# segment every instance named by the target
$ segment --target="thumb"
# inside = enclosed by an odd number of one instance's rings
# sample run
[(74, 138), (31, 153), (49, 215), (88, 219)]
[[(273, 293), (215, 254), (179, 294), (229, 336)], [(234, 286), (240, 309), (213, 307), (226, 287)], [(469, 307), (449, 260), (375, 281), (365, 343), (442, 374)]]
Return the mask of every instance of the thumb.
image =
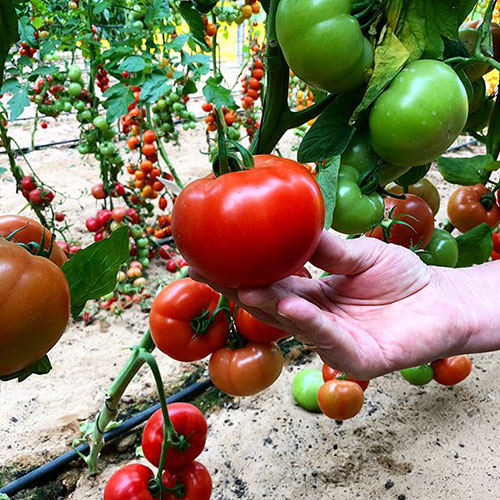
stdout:
[(332, 234), (324, 230), (321, 237), (319, 244), (310, 260), (313, 265), (334, 275), (353, 275), (361, 273), (367, 270), (375, 264), (386, 245), (377, 239), (364, 237), (358, 238), (354, 240), (346, 240)]

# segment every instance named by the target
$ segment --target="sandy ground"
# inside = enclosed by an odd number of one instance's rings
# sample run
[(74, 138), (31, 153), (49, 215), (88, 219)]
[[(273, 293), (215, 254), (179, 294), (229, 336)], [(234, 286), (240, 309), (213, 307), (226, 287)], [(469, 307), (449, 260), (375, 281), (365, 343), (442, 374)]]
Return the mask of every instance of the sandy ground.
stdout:
[[(340, 498), (344, 500), (407, 499), (498, 499), (500, 495), (500, 443), (497, 426), (500, 404), (497, 381), (500, 376), (500, 366), (497, 354), (474, 355), (474, 369), (470, 378), (459, 386), (449, 389), (432, 384), (422, 389), (411, 387), (396, 374), (383, 377), (373, 382), (367, 391), (365, 406), (358, 417), (341, 425), (322, 416), (305, 412), (294, 404), (290, 391), (293, 375), (304, 366), (289, 365), (272, 388), (255, 397), (234, 400), (223, 408), (208, 415), (209, 433), (206, 450), (199, 459), (211, 470), (214, 483), (213, 498), (219, 500), (272, 498), (321, 500)], [(21, 384), (13, 382), (0, 384), (0, 471), (14, 463), (27, 467), (39, 464), (68, 450), (79, 433), (78, 423), (94, 416), (100, 407), (103, 395), (129, 354), (127, 348), (137, 342), (146, 326), (148, 316), (133, 308), (119, 318), (108, 317), (89, 326), (72, 322), (62, 339), (50, 354), (54, 369), (48, 376), (31, 378)], [(97, 204), (86, 194), (98, 178), (98, 169), (72, 149), (53, 148), (28, 154), (29, 161), (43, 180), (65, 195), (58, 198), (72, 225), (71, 237), (90, 243), (90, 235), (84, 230), (84, 219), (95, 212)], [(102, 474), (90, 479), (83, 469), (76, 469), (66, 479), (69, 492), (64, 498), (75, 500), (101, 500), (106, 479), (123, 463), (123, 456), (107, 452)], [(199, 129), (182, 134), (182, 148), (170, 147), (169, 154), (184, 180), (207, 172), (207, 158), (201, 153), (206, 147), (203, 130)], [(0, 208), (2, 213), (16, 213), (24, 207), (23, 198), (15, 192), (9, 172), (0, 175)], [(143, 368), (128, 389), (124, 398), (127, 403), (143, 401), (154, 396), (154, 382), (148, 371)], [(76, 124), (70, 116), (37, 133), (37, 142), (46, 142), (75, 137)], [(182, 378), (187, 367), (158, 355), (166, 385)], [(28, 122), (20, 122), (11, 130), (22, 145), (28, 144)], [(125, 438), (118, 447), (132, 458), (135, 444)], [(452, 187), (440, 181), (439, 186), (444, 199), (448, 197)], [(289, 154), (293, 138), (288, 136), (281, 151)], [(319, 358), (307, 359), (306, 366), (321, 367)], [(27, 492), (16, 495), (16, 499), (33, 498)], [(439, 173), (431, 172), (430, 179), (439, 179)], [(471, 154), (463, 149), (460, 154)]]

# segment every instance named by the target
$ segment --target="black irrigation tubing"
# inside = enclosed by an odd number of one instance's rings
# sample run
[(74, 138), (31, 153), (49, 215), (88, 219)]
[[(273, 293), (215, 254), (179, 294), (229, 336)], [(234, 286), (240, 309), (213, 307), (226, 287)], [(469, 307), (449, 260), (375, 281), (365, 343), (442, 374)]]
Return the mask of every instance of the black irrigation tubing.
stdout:
[[(82, 458), (77, 454), (76, 450), (83, 454), (87, 454), (90, 448), (88, 443), (84, 443), (73, 450), (67, 452), (55, 459), (45, 464), (4, 486), (0, 489), (0, 493), (10, 496), (14, 495), (23, 490), (42, 484), (51, 477), (57, 476), (70, 462)], [(104, 434), (104, 440), (107, 442), (114, 439), (145, 422), (156, 410), (160, 408), (160, 404), (158, 403), (141, 412), (114, 428)], [(201, 382), (195, 383), (167, 398), (168, 404), (194, 398), (208, 389), (213, 385), (212, 380), (208, 379)]]

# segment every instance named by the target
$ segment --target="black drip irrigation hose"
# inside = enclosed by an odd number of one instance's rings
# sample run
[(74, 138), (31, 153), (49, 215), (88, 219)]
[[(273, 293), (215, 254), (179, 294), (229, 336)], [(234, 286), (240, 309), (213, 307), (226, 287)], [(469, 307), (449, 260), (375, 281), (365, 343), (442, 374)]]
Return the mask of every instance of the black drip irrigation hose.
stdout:
[[(56, 476), (71, 462), (82, 458), (77, 453), (87, 454), (90, 448), (88, 443), (84, 443), (73, 450), (67, 452), (55, 459), (39, 467), (19, 478), (4, 486), (0, 489), (0, 493), (12, 496), (23, 490), (42, 484), (49, 478)], [(158, 403), (141, 412), (109, 431), (104, 433), (104, 441), (107, 442), (116, 438), (143, 423), (157, 410), (161, 407)], [(212, 380), (208, 379), (201, 382), (197, 382), (167, 398), (167, 404), (191, 399), (204, 392), (213, 385)]]

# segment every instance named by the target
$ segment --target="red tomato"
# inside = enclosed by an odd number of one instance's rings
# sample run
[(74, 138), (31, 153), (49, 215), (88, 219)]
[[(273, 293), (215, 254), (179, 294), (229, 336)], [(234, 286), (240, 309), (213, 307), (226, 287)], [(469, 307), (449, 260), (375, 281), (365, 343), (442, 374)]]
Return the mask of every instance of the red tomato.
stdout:
[[(421, 198), (415, 195), (410, 194), (406, 194), (406, 199), (402, 200), (394, 198), (388, 198), (384, 199), (386, 216), (394, 209), (392, 213), (392, 220), (404, 222), (406, 224), (395, 223), (391, 226), (390, 231), (389, 242), (409, 248), (418, 246), (418, 248), (425, 248), (430, 241), (434, 230), (434, 214), (428, 204)], [(366, 235), (368, 236), (383, 240), (383, 235), (381, 227), (377, 227), (371, 231)]]
[(434, 380), (442, 385), (449, 386), (455, 385), (467, 378), (471, 371), (472, 365), (470, 358), (466, 355), (458, 355), (434, 361), (431, 365), (434, 371)]
[(261, 86), (261, 85), (258, 79), (251, 77), (248, 83), (249, 88), (252, 89), (256, 90), (260, 90)]
[[(292, 274), (303, 266), (314, 252), (321, 236), (324, 218), (324, 205), (321, 192), (315, 180), (305, 167), (296, 162), (271, 155), (254, 156), (256, 168), (222, 175), (216, 178), (210, 176), (196, 180), (183, 189), (174, 205), (172, 215), (172, 231), (177, 247), (186, 260), (202, 274), (212, 281), (231, 288), (260, 286), (272, 283)], [(219, 221), (214, 228), (213, 220)]]
[(264, 73), (262, 69), (258, 68), (256, 68), (255, 70), (254, 68), (252, 75), (255, 79), (260, 80), (263, 78)]
[(262, 391), (274, 383), (281, 373), (283, 365), (283, 357), (278, 346), (272, 343), (264, 343), (250, 342), (245, 346), (239, 349), (223, 348), (213, 353), (209, 362), (209, 373), (214, 385), (224, 392), (234, 396), (250, 396)]
[(202, 105), (202, 107), (203, 111), (207, 112), (207, 113), (212, 111), (213, 109), (213, 105), (211, 103), (205, 102)]
[(113, 220), (117, 222), (121, 222), (127, 214), (127, 209), (124, 207), (115, 207), (112, 211), (111, 216)]
[(107, 483), (104, 492), (104, 500), (152, 500), (158, 497), (153, 497), (149, 491), (148, 486), (149, 481), (154, 478), (154, 474), (150, 468), (144, 465), (138, 464), (130, 464), (123, 467), (113, 474)]
[[(326, 382), (330, 380), (336, 380), (341, 378), (339, 377), (345, 376), (344, 372), (332, 368), (325, 364), (323, 364), (322, 370), (323, 376), (323, 380)], [(370, 382), (369, 380), (360, 380), (347, 377), (343, 380), (348, 380), (357, 383), (361, 387), (364, 392), (368, 386)]]
[(128, 138), (127, 143), (128, 147), (132, 150), (136, 149), (139, 145), (140, 143), (140, 139), (136, 136), (132, 136)]
[(104, 190), (103, 183), (99, 183), (91, 187), (91, 189), (92, 195), (97, 199), (102, 199), (106, 198), (106, 194)]
[(147, 143), (143, 145), (142, 150), (143, 154), (147, 156), (148, 157), (152, 157), (156, 152), (156, 146), (155, 144)]
[(203, 316), (206, 322), (216, 308), (221, 295), (207, 285), (185, 278), (173, 282), (166, 286), (157, 296), (152, 305), (149, 322), (152, 338), (158, 348), (167, 355), (179, 361), (193, 361), (202, 359), (211, 353), (223, 347), (229, 334), (229, 323), (224, 311), (220, 311), (211, 325), (204, 331), (196, 332), (194, 328), (197, 319)]
[(286, 337), (290, 335), (286, 332), (262, 322), (253, 316), (247, 311), (239, 307), (235, 317), (235, 324), (239, 333), (248, 339), (257, 342), (262, 342), (264, 343), (273, 342)]
[(212, 492), (212, 482), (210, 474), (203, 464), (197, 461), (193, 461), (180, 470), (173, 472), (166, 470), (162, 476), (162, 482), (165, 487), (169, 488), (173, 488), (179, 483), (183, 485), (183, 495), (178, 497), (174, 492), (169, 493), (167, 491), (163, 499), (168, 500), (209, 500)]
[(21, 185), (22, 189), (28, 191), (28, 192), (33, 190), (37, 187), (33, 178), (34, 177), (29, 176), (25, 176), (21, 181)]
[[(165, 469), (174, 470), (181, 468), (195, 459), (203, 450), (206, 442), (207, 426), (205, 418), (198, 408), (188, 403), (173, 403), (167, 406), (169, 416), (174, 428), (178, 435), (176, 439), (184, 439), (189, 445), (183, 450), (178, 450), (173, 446), (167, 451), (166, 456)], [(144, 455), (148, 461), (156, 467), (159, 465), (162, 445), (163, 441), (163, 418), (161, 409), (155, 412), (147, 422), (143, 432), (142, 441), (142, 446)]]
[(330, 418), (337, 420), (343, 420), (351, 418), (358, 414), (363, 405), (364, 399), (363, 389), (355, 382), (344, 380), (330, 380), (321, 386), (318, 392), (318, 403), (323, 413)]
[(154, 143), (157, 139), (156, 133), (152, 130), (149, 129), (145, 131), (143, 135), (143, 140), (145, 144), (150, 144)]
[(254, 100), (253, 98), (249, 96), (245, 96), (242, 100), (242, 105), (243, 109), (247, 109), (254, 105)]

